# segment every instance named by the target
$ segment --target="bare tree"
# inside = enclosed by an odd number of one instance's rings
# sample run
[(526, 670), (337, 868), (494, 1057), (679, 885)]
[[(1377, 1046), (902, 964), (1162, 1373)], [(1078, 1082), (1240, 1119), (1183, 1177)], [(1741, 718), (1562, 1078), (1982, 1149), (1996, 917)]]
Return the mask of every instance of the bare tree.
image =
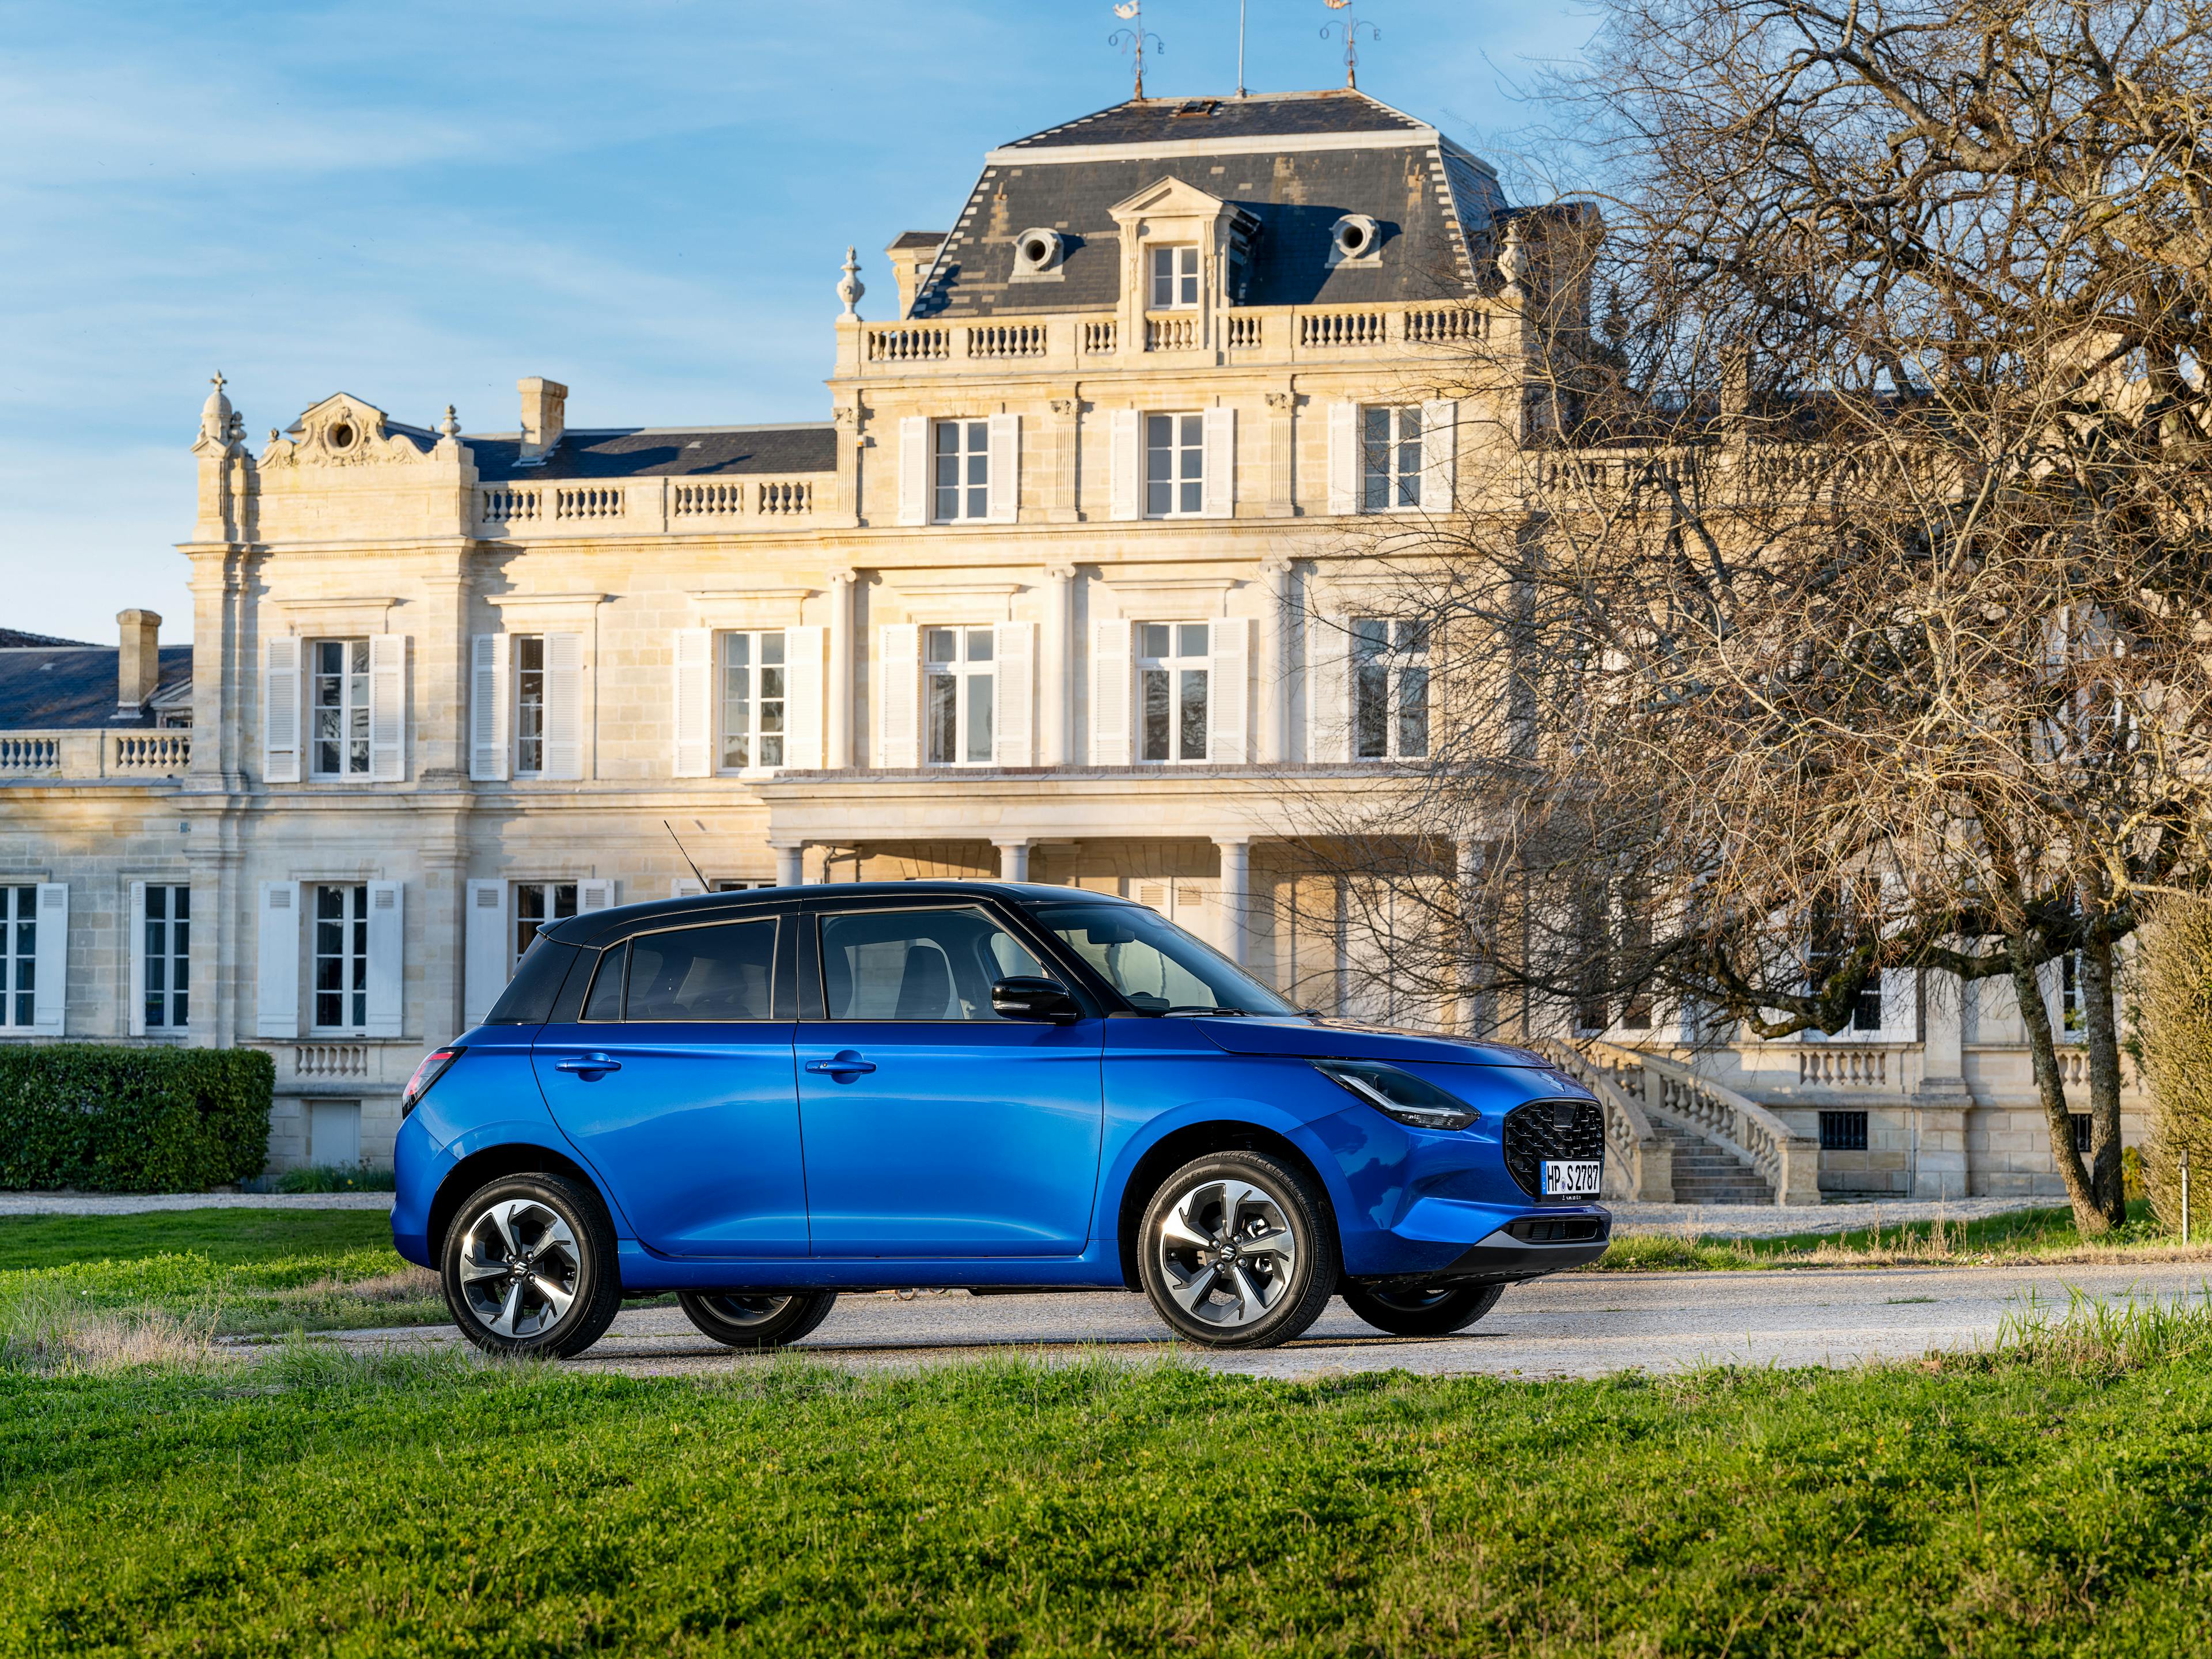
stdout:
[[(1841, 1030), (1883, 972), (1931, 967), (2012, 988), (2059, 1169), (2085, 1233), (2123, 1220), (2114, 974), (2148, 894), (2212, 887), (2212, 701), (2206, 359), (2212, 48), (2203, 3), (1808, 4), (1799, 0), (1613, 0), (1588, 69), (1551, 91), (1582, 114), (1604, 209), (1531, 212), (1519, 222), (1518, 319), (1448, 367), (1488, 489), (1389, 521), (1358, 550), (1393, 575), (1395, 613), (1417, 620), (1430, 673), (1431, 740), (1309, 848), (1389, 896), (1392, 972), (1478, 1024), (1670, 1009), (1711, 1040)], [(2077, 978), (2094, 1122), (2087, 1165), (2075, 1152), (2044, 979), (2055, 962)], [(1352, 746), (1370, 709), (1352, 639)]]

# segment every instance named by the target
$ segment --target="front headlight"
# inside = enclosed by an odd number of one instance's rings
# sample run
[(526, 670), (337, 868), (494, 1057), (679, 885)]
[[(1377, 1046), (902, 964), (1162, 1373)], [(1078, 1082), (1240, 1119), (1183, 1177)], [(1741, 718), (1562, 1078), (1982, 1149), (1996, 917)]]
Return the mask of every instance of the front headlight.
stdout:
[(1314, 1066), (1364, 1102), (1402, 1124), (1432, 1130), (1460, 1130), (1479, 1121), (1479, 1112), (1442, 1089), (1408, 1072), (1381, 1063), (1350, 1060), (1316, 1060)]

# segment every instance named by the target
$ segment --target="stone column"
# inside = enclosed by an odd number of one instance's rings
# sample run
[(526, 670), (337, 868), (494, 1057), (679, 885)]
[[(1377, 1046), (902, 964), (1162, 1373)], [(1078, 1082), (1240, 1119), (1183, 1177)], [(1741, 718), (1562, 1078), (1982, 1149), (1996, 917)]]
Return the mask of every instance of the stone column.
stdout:
[(1277, 556), (1263, 560), (1261, 568), (1267, 590), (1261, 626), (1260, 661), (1258, 673), (1261, 708), (1255, 735), (1255, 761), (1263, 765), (1281, 764), (1289, 757), (1290, 668), (1288, 653), (1291, 560)]
[(1049, 409), (1055, 418), (1051, 440), (1052, 468), (1046, 521), (1053, 523), (1079, 522), (1079, 477), (1081, 402), (1078, 395), (1050, 399)]
[(1971, 1177), (1966, 1146), (1967, 1115), (1974, 1103), (1963, 1075), (1963, 986), (1954, 975), (1931, 971), (1925, 975), (1922, 1078), (1911, 1106), (1911, 1195), (1915, 1198), (1959, 1198), (1969, 1195)]
[(1463, 1036), (1477, 1035), (1486, 1024), (1476, 977), (1479, 963), (1475, 954), (1477, 940), (1474, 908), (1476, 903), (1486, 859), (1486, 848), (1480, 841), (1470, 836), (1456, 842), (1455, 878), (1462, 935), (1458, 956), (1460, 968), (1451, 1016), (1451, 1029)]
[(1221, 914), (1219, 949), (1240, 966), (1247, 961), (1249, 936), (1249, 838), (1238, 836), (1215, 836), (1219, 865), (1219, 899)]
[(1026, 882), (1029, 878), (1029, 868), (1031, 842), (1024, 838), (994, 842), (1000, 858), (999, 879), (1008, 882)]
[(832, 770), (849, 769), (853, 764), (853, 629), (854, 571), (834, 572), (830, 578), (831, 611), (828, 639), (828, 692), (825, 713), (826, 764)]
[(1268, 464), (1265, 515), (1270, 518), (1286, 519), (1295, 516), (1295, 393), (1286, 389), (1264, 394), (1270, 414), (1268, 421)]
[(779, 887), (794, 887), (804, 884), (804, 856), (805, 845), (805, 842), (780, 842), (770, 843), (776, 858), (776, 883)]
[(1076, 569), (1071, 565), (1054, 565), (1046, 569), (1051, 592), (1039, 663), (1040, 763), (1048, 768), (1065, 767), (1071, 763), (1070, 727), (1073, 702), (1071, 678), (1077, 659), (1073, 640), (1073, 582)]

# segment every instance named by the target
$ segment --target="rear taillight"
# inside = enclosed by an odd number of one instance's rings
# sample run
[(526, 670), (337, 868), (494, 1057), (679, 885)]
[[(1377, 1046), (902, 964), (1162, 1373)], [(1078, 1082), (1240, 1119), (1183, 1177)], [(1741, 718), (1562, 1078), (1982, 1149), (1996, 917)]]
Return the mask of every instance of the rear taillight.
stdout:
[(403, 1094), (400, 1110), (403, 1119), (408, 1115), (433, 1085), (465, 1050), (460, 1047), (447, 1047), (434, 1051), (426, 1056), (412, 1074)]

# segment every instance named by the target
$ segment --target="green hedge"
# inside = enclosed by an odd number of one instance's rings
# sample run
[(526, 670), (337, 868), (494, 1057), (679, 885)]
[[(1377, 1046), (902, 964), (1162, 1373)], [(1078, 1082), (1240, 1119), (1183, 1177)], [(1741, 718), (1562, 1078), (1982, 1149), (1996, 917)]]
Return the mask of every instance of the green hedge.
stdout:
[(249, 1050), (179, 1049), (70, 1043), (0, 1048), (0, 1188), (139, 1192), (190, 1192), (252, 1178), (265, 1166), (275, 1067), (270, 1054)]

